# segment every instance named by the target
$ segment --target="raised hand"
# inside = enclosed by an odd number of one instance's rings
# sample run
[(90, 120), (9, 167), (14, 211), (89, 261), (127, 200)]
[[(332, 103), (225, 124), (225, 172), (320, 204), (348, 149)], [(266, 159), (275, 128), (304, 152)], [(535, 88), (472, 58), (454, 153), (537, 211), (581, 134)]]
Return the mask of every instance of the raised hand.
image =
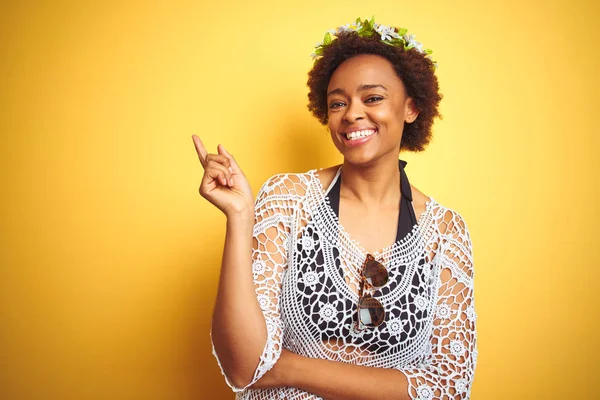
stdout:
[(209, 154), (198, 136), (192, 134), (192, 138), (200, 161), (204, 169), (204, 175), (199, 190), (200, 194), (224, 213), (227, 217), (231, 217), (241, 213), (253, 211), (253, 196), (251, 188), (245, 176), (235, 160), (225, 149), (222, 145), (218, 145), (218, 154)]

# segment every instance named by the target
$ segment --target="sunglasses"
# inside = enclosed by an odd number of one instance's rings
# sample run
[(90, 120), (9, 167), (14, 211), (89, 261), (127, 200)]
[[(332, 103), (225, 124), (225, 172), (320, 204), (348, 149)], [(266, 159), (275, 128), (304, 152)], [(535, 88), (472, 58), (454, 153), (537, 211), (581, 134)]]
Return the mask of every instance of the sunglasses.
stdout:
[(359, 289), (359, 298), (357, 310), (357, 328), (366, 327), (378, 327), (385, 319), (385, 311), (383, 306), (380, 301), (374, 298), (369, 294), (364, 294), (365, 285), (369, 285), (373, 289), (377, 289), (382, 287), (389, 281), (389, 276), (385, 267), (370, 254), (367, 255), (362, 267), (361, 278)]

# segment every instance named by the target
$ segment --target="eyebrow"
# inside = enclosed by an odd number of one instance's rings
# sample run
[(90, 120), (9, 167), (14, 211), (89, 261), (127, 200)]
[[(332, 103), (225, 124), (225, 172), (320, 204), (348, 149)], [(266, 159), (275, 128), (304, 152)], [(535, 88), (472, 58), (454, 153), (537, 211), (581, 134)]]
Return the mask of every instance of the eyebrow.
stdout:
[[(364, 85), (359, 85), (358, 90), (359, 92), (376, 88), (381, 88), (387, 92), (387, 88), (384, 86), (380, 84), (362, 84)], [(334, 94), (341, 94), (345, 95), (346, 93), (343, 89), (339, 88), (336, 88), (327, 93), (327, 97)]]

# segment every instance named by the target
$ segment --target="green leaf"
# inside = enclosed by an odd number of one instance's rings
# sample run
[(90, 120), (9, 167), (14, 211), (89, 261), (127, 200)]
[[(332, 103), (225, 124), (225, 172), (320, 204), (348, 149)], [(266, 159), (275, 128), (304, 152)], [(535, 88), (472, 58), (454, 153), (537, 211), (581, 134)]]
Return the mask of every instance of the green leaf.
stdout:
[(398, 34), (401, 36), (407, 33), (407, 29), (405, 28), (401, 28), (399, 29), (398, 30)]
[(369, 22), (370, 27), (373, 29), (373, 26), (375, 22), (375, 19), (374, 14)]
[(425, 49), (424, 52), (428, 55), (432, 54), (433, 51), (430, 49)]
[(315, 54), (318, 55), (323, 55), (324, 50), (323, 47), (319, 47), (315, 50)]
[(362, 27), (359, 31), (359, 36), (363, 37), (367, 37), (372, 35), (374, 31), (374, 30), (371, 24), (370, 26), (370, 21), (369, 21), (365, 19), (363, 22)]
[(363, 22), (361, 30), (359, 31), (359, 35), (362, 37), (367, 37), (371, 36), (375, 33), (375, 29), (373, 25), (374, 23), (374, 17), (370, 20), (365, 19)]
[(328, 31), (325, 35), (323, 42), (323, 45), (328, 45), (332, 43), (332, 38), (330, 33)]

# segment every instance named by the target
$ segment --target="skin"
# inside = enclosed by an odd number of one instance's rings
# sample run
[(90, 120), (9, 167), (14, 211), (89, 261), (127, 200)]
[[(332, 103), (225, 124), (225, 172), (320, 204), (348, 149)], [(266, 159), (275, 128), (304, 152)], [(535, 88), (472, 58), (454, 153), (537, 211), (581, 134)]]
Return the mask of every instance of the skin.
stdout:
[[(360, 55), (347, 60), (338, 67), (332, 76), (328, 87), (329, 127), (333, 143), (344, 157), (340, 203), (340, 222), (351, 236), (370, 252), (389, 246), (394, 241), (401, 196), (398, 157), (404, 122), (414, 122), (419, 113), (390, 63), (382, 57), (371, 55)], [(251, 270), (252, 229), (254, 217), (252, 192), (244, 174), (231, 155), (219, 144), (218, 154), (209, 154), (198, 137), (193, 135), (195, 147), (205, 172), (200, 187), (200, 194), (222, 211), (227, 216), (227, 228), (221, 273), (212, 324), (213, 342), (226, 376), (237, 387), (244, 387), (251, 381), (267, 338), (264, 319), (255, 295)], [(254, 384), (252, 388), (296, 387), (328, 399), (409, 399), (405, 375), (397, 370), (360, 366), (300, 356), (284, 349), (279, 360), (270, 371)], [(372, 127), (378, 131), (362, 146), (349, 146), (344, 136), (344, 132)], [(426, 196), (411, 186), (415, 211), (418, 217), (425, 209)], [(328, 186), (339, 166), (335, 166), (320, 171), (319, 177), (324, 187)]]
[(251, 266), (251, 260), (254, 220), (254, 203), (252, 191), (246, 178), (233, 156), (228, 153), (222, 145), (218, 145), (218, 154), (209, 154), (199, 137), (192, 136), (201, 165), (205, 169), (199, 190), (200, 194), (224, 213), (227, 218), (226, 235), (218, 288), (211, 328), (213, 342), (224, 372), (232, 384), (239, 388), (245, 386), (250, 382), (267, 339), (265, 320), (256, 297)]
[[(328, 85), (329, 129), (333, 143), (344, 157), (340, 198), (340, 221), (348, 233), (369, 252), (379, 251), (393, 243), (396, 235), (397, 219), (400, 203), (400, 175), (398, 167), (398, 157), (404, 124), (413, 122), (419, 116), (413, 101), (407, 94), (403, 84), (389, 61), (377, 55), (359, 55), (344, 62), (335, 71)], [(365, 128), (373, 128), (378, 131), (365, 143), (359, 146), (349, 146), (344, 133)], [(412, 186), (413, 203), (417, 217), (423, 212), (428, 197)], [(335, 166), (322, 171), (319, 175), (324, 187), (328, 186), (339, 166)]]

